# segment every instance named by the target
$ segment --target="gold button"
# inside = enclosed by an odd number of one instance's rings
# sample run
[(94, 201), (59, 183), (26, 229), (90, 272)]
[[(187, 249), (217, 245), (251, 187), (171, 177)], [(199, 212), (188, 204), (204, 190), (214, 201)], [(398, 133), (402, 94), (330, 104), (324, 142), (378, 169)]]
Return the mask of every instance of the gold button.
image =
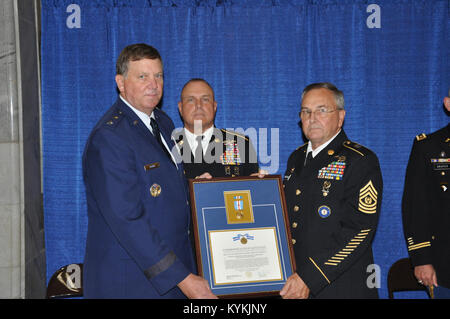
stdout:
[(298, 227), (298, 223), (294, 222), (293, 222), (292, 226), (293, 228), (297, 228)]
[(295, 168), (291, 168), (290, 171), (292, 174), (295, 170)]
[(442, 170), (441, 175), (444, 176), (445, 174), (444, 170), (443, 172)]
[(297, 196), (301, 194), (301, 192), (298, 188), (296, 191), (296, 194)]
[(330, 149), (329, 151), (328, 149), (328, 155), (330, 155), (330, 156), (334, 154), (334, 150)]
[(298, 212), (299, 210), (299, 206), (295, 205), (297, 206), (294, 206), (294, 212)]
[(294, 239), (292, 239), (292, 244), (296, 245), (294, 244), (296, 244), (296, 240)]

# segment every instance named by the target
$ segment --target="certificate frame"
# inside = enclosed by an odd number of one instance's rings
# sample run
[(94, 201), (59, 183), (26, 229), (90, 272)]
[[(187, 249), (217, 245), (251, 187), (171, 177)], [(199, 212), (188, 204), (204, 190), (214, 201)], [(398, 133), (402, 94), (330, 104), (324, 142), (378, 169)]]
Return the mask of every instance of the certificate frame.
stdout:
[(262, 178), (256, 176), (240, 177), (229, 177), (206, 179), (189, 179), (192, 218), (198, 274), (207, 280), (213, 293), (220, 298), (253, 298), (263, 296), (278, 295), (288, 277), (294, 273), (296, 268), (282, 179), (280, 175), (267, 175)]

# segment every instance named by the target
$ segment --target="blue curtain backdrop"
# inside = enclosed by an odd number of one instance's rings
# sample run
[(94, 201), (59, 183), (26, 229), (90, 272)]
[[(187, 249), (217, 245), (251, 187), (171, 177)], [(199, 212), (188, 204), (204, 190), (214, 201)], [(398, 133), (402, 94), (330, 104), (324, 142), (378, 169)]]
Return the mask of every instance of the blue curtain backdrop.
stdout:
[[(450, 86), (449, 43), (449, 0), (272, 0), (209, 0), (205, 1), (185, 0), (42, 0), (42, 104), (45, 226), (47, 261), (47, 278), (62, 265), (83, 261), (87, 222), (86, 206), (81, 167), (81, 157), (87, 136), (99, 117), (117, 98), (114, 78), (116, 57), (127, 44), (145, 42), (156, 47), (163, 57), (165, 76), (163, 110), (171, 116), (177, 127), (183, 126), (176, 107), (181, 86), (192, 77), (206, 78), (215, 89), (218, 106), (216, 121), (217, 127), (251, 129), (267, 128), (269, 142), (272, 138), (279, 141), (279, 153), (269, 144), (267, 152), (273, 159), (262, 166), (270, 166), (271, 173), (283, 175), (289, 154), (303, 143), (298, 116), (301, 90), (309, 83), (323, 81), (334, 82), (345, 94), (347, 114), (344, 127), (349, 137), (375, 151), (380, 160), (384, 181), (383, 199), (380, 223), (373, 245), (375, 261), (381, 268), (381, 297), (387, 297), (386, 279), (389, 266), (398, 259), (407, 256), (401, 222), (401, 199), (406, 165), (414, 136), (422, 132), (431, 132), (447, 124), (448, 118), (442, 106), (442, 100)], [(262, 133), (253, 137), (255, 145), (267, 139)], [(425, 297), (405, 292), (400, 297), (408, 298)]]

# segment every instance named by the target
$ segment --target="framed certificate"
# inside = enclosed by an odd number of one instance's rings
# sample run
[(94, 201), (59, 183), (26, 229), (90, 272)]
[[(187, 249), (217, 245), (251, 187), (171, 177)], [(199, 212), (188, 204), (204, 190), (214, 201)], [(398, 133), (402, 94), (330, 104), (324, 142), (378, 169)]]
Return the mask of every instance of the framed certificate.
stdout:
[(268, 175), (263, 178), (251, 177), (218, 178), (189, 180), (191, 203), (197, 262), (199, 274), (209, 282), (212, 292), (218, 296), (224, 298), (253, 297), (265, 295), (277, 295), (284, 285), (287, 279), (295, 270), (295, 266), (281, 175)]

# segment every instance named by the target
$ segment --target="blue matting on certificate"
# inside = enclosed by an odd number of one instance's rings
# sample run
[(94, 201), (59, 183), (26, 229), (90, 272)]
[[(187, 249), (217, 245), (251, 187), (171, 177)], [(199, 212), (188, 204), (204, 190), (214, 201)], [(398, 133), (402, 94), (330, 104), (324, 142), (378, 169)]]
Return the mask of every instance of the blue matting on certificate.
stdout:
[[(201, 273), (209, 282), (213, 293), (217, 295), (227, 295), (274, 292), (281, 290), (286, 280), (292, 273), (292, 264), (289, 246), (289, 238), (286, 230), (285, 217), (283, 210), (281, 183), (279, 178), (256, 179), (220, 180), (192, 183), (193, 196), (197, 226), (197, 253), (200, 253)], [(214, 241), (214, 249), (210, 246)]]

